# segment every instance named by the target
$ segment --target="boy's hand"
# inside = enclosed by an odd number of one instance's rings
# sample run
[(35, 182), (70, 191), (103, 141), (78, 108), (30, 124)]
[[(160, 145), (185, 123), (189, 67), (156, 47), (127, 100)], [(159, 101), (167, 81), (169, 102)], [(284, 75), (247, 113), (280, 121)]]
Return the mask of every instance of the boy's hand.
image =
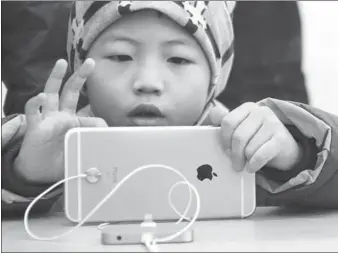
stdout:
[(230, 156), (235, 170), (240, 171), (245, 169), (249, 172), (256, 172), (266, 165), (280, 170), (285, 171), (292, 169), (301, 158), (301, 149), (290, 133), (283, 124), (277, 117), (272, 110), (264, 106), (259, 106), (254, 103), (245, 103), (231, 112), (227, 113), (215, 108), (211, 111), (210, 118), (214, 125), (221, 125), (221, 131), (225, 149)]
[(18, 174), (30, 182), (39, 183), (51, 183), (59, 180), (63, 178), (64, 137), (68, 130), (75, 127), (102, 127), (107, 126), (103, 119), (90, 117), (76, 117), (76, 109), (79, 97), (80, 91), (87, 78), (92, 72), (95, 66), (95, 62), (91, 59), (87, 59), (79, 69), (79, 70), (72, 75), (64, 86), (61, 96), (59, 98), (59, 91), (62, 81), (67, 69), (67, 62), (64, 60), (58, 60), (45, 86), (44, 92), (30, 99), (25, 106), (25, 111), (27, 123), (27, 130), (19, 153), (14, 164), (14, 168)]

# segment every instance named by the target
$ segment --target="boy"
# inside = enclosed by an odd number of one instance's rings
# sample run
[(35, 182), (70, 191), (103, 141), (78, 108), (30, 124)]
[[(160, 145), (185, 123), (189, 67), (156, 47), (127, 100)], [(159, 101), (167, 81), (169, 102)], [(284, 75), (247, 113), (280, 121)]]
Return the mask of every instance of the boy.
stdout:
[[(294, 205), (318, 207), (338, 207), (337, 187), (338, 183), (338, 132), (338, 118), (304, 105), (269, 99), (256, 103), (247, 103), (230, 112), (214, 100), (224, 88), (230, 71), (233, 58), (233, 33), (231, 19), (232, 4), (221, 1), (110, 1), (104, 2), (76, 1), (71, 14), (68, 41), (69, 65), (73, 73), (64, 86), (60, 98), (58, 93), (67, 68), (67, 62), (61, 60), (56, 63), (43, 93), (33, 98), (25, 106), (25, 115), (14, 117), (3, 125), (2, 173), (4, 210), (21, 212), (30, 200), (51, 184), (63, 178), (63, 144), (65, 132), (74, 127), (103, 126), (152, 126), (208, 124), (221, 125), (222, 133), (221, 138), (236, 170), (246, 170), (252, 173), (257, 172), (257, 205)], [(34, 208), (36, 212), (46, 211), (61, 192), (59, 188)], [(90, 105), (78, 112), (76, 108), (80, 91), (88, 97)]]

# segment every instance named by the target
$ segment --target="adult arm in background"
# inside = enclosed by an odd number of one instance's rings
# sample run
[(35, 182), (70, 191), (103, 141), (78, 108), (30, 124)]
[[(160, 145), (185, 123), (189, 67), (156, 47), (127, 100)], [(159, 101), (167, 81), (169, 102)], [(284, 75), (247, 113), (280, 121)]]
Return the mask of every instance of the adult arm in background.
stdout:
[(231, 110), (246, 102), (257, 102), (268, 97), (299, 102), (306, 104), (309, 103), (308, 95), (302, 70), (302, 51), (301, 22), (297, 2), (283, 1), (241, 1), (236, 4), (233, 20), (234, 24), (235, 39), (234, 43), (235, 51), (234, 65), (226, 88), (217, 99)]
[(4, 1), (1, 3), (2, 27), (2, 57), (1, 62), (2, 80), (6, 87), (7, 91), (3, 110), (5, 115), (9, 115), (19, 113), (24, 113), (24, 106), (29, 99), (43, 91), (44, 86), (53, 67), (56, 61), (61, 58), (67, 59), (66, 46), (67, 31), (71, 2), (67, 1)]
[[(7, 216), (21, 216), (31, 200), (50, 185), (34, 185), (27, 182), (13, 173), (13, 162), (19, 152), (25, 128), (25, 121), (23, 115), (26, 102), (44, 90), (45, 84), (56, 61), (61, 58), (67, 59), (66, 43), (69, 15), (72, 2), (68, 1), (3, 1), (1, 5), (2, 25), (2, 57), (1, 61), (2, 81), (5, 85), (7, 90), (3, 111), (8, 116), (2, 119), (2, 162), (1, 166), (2, 182), (2, 215)], [(32, 213), (43, 213), (48, 211), (61, 193), (60, 188), (49, 195), (46, 199), (39, 201), (33, 209)]]

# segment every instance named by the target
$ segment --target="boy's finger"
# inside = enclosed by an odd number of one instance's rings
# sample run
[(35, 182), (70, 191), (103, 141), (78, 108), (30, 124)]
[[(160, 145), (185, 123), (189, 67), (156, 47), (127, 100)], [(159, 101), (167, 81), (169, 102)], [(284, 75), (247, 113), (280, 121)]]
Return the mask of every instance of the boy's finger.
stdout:
[(68, 80), (63, 89), (60, 99), (60, 110), (65, 110), (70, 112), (71, 113), (75, 113), (76, 111), (78, 101), (80, 93), (80, 91), (86, 81), (88, 76), (91, 74), (95, 67), (95, 63), (94, 60), (90, 59), (86, 59), (86, 60), (76, 73), (74, 73), (72, 77)]
[(244, 154), (247, 161), (249, 161), (262, 145), (267, 142), (273, 137), (273, 132), (272, 134), (271, 130), (268, 125), (264, 124), (259, 128), (259, 129), (249, 141), (244, 150)]
[(35, 128), (40, 122), (41, 120), (40, 106), (42, 106), (43, 105), (45, 100), (46, 100), (46, 94), (42, 93), (40, 93), (40, 94), (32, 98), (26, 103), (25, 108), (25, 112), (27, 124), (27, 130)]
[(108, 127), (107, 123), (101, 118), (95, 117), (78, 117), (79, 122), (81, 127)]
[(280, 150), (276, 147), (280, 144), (278, 143), (277, 143), (275, 138), (272, 137), (272, 138), (261, 146), (252, 157), (249, 161), (246, 166), (246, 170), (251, 173), (254, 173), (258, 171), (263, 167), (270, 161), (275, 158), (278, 154)]
[(63, 78), (67, 70), (68, 65), (66, 61), (62, 59), (61, 59), (56, 62), (56, 63), (47, 81), (44, 90), (45, 95), (46, 93), (46, 98), (45, 103), (43, 107), (42, 113), (44, 117), (48, 116), (51, 112), (56, 112), (59, 108), (59, 90), (61, 86)]
[(231, 153), (231, 157), (233, 161), (234, 167), (240, 169), (244, 168), (247, 158), (246, 159), (245, 148), (249, 144), (250, 140), (254, 138), (259, 131), (263, 125), (263, 118), (257, 109), (249, 115), (236, 129), (233, 134), (232, 139), (231, 148), (232, 152)]
[(257, 108), (257, 105), (253, 103), (246, 103), (230, 112), (224, 117), (223, 118), (221, 124), (221, 131), (224, 141), (224, 146), (226, 150), (231, 151), (232, 136), (237, 127), (248, 117), (253, 110)]
[(217, 105), (210, 110), (209, 118), (211, 122), (212, 125), (216, 126), (220, 126), (221, 124), (221, 122), (225, 115), (229, 112), (228, 109), (223, 106), (219, 104), (215, 104)]

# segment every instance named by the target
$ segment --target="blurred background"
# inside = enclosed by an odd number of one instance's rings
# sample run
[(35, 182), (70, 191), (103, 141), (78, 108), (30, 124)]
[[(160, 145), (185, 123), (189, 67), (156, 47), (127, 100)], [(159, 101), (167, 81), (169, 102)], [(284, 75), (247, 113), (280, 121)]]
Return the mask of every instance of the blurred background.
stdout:
[(302, 22), (303, 46), (303, 69), (305, 76), (310, 98), (310, 103), (315, 106), (338, 115), (338, 31), (337, 27), (338, 21), (338, 1), (299, 1), (300, 11)]
[[(310, 104), (329, 112), (338, 115), (338, 34), (337, 30), (338, 18), (338, 2), (334, 1), (298, 1), (301, 23), (302, 47), (302, 68), (304, 76)], [(6, 93), (6, 89), (2, 83), (2, 106)]]

